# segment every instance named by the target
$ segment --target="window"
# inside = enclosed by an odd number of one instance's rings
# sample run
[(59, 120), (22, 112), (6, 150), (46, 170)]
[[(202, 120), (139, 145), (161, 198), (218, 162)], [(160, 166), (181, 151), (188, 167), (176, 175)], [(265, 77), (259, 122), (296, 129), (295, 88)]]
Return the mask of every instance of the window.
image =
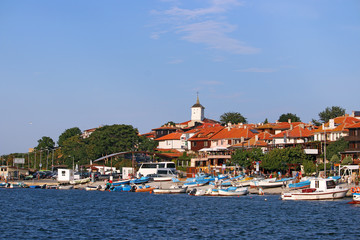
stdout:
[(334, 186), (336, 186), (334, 181), (327, 181), (326, 183), (327, 189), (332, 189), (336, 187)]
[(206, 140), (204, 143), (205, 148), (207, 145), (208, 147), (208, 142)]
[(66, 171), (62, 171), (62, 176), (65, 176), (66, 175)]
[(319, 188), (319, 181), (315, 181), (315, 188)]

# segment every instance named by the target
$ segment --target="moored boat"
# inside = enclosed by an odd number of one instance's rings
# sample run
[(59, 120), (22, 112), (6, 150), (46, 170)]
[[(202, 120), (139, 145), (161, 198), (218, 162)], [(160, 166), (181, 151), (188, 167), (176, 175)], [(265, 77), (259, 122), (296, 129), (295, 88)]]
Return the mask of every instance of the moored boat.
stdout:
[(188, 187), (184, 187), (175, 185), (173, 185), (168, 188), (162, 188), (154, 189), (152, 192), (155, 194), (177, 194), (186, 193), (187, 189), (188, 189)]
[(236, 196), (245, 195), (249, 193), (248, 188), (246, 187), (242, 187), (238, 188), (236, 187), (230, 187), (226, 189), (218, 189), (218, 196)]
[(281, 198), (283, 200), (328, 200), (339, 199), (345, 197), (349, 189), (347, 188), (338, 187), (333, 179), (320, 179), (318, 178), (310, 180), (310, 188), (284, 193), (282, 193)]

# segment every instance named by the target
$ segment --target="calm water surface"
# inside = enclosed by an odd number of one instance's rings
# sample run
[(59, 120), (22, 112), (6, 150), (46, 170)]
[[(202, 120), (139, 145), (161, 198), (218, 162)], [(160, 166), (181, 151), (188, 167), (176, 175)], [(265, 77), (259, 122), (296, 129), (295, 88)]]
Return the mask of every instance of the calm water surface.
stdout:
[(197, 197), (185, 195), (157, 195), (146, 193), (134, 193), (104, 192), (77, 190), (14, 189), (0, 189), (0, 239), (153, 239), (301, 239), (360, 239), (359, 222), (360, 206), (345, 204), (352, 199), (333, 201), (281, 201), (278, 196), (259, 196), (253, 195), (238, 197)]

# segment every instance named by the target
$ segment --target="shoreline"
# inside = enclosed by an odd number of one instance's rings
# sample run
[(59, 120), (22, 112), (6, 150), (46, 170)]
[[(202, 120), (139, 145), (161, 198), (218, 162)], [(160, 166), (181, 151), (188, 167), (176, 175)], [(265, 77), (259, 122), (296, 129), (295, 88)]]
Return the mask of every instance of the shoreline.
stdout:
[[(51, 186), (70, 185), (61, 183), (56, 180), (46, 179), (42, 179), (40, 180), (36, 180), (16, 181), (9, 181), (9, 183), (11, 183), (15, 184), (21, 182), (27, 185), (34, 185), (39, 186), (46, 185)], [(295, 191), (285, 187), (277, 187), (275, 188), (263, 188), (262, 190), (265, 196), (266, 195), (280, 195), (284, 192)], [(95, 182), (90, 182), (83, 184), (77, 184), (73, 185), (75, 190), (76, 189), (83, 189), (87, 187), (88, 186), (94, 186), (94, 187), (106, 185), (106, 181), (97, 181)], [(144, 184), (151, 186), (149, 187), (168, 188), (175, 183), (171, 182), (173, 181), (167, 181), (165, 182), (151, 182)], [(343, 183), (339, 184), (344, 187), (348, 187), (350, 189), (349, 190), (346, 195), (347, 197), (352, 196), (351, 190), (350, 192), (351, 187), (356, 187), (358, 186), (354, 184)], [(259, 189), (255, 187), (256, 188), (249, 187), (248, 186), (249, 194), (255, 195), (259, 195)], [(206, 186), (197, 187), (197, 189), (205, 189), (209, 188), (209, 185), (204, 185)]]

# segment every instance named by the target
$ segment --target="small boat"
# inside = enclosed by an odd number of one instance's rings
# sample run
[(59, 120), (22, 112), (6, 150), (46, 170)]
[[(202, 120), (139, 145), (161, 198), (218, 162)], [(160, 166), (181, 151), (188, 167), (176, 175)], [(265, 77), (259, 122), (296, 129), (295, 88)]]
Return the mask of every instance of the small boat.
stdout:
[(60, 190), (69, 190), (73, 189), (73, 185), (61, 185), (57, 188)]
[(351, 189), (353, 200), (353, 201), (347, 203), (350, 204), (360, 204), (360, 188), (358, 187), (352, 187)]
[(330, 200), (344, 198), (349, 189), (350, 188), (344, 188), (337, 186), (333, 179), (320, 179), (319, 178), (310, 180), (310, 188), (306, 189), (291, 191), (293, 192), (282, 193), (281, 198), (283, 200)]
[(148, 177), (140, 177), (142, 178), (131, 179), (130, 182), (132, 184), (139, 184), (146, 183), (148, 182), (150, 178)]
[(218, 196), (236, 196), (245, 195), (249, 193), (248, 188), (246, 187), (239, 187), (241, 188), (235, 187), (230, 187), (226, 189), (218, 189)]
[(291, 189), (296, 189), (309, 188), (310, 186), (310, 180), (303, 180), (305, 181), (301, 181), (296, 183), (297, 182), (293, 183), (289, 183), (287, 187)]
[(148, 185), (144, 186), (136, 186), (135, 188), (135, 192), (151, 192), (155, 189), (156, 189), (155, 187), (151, 187)]
[(102, 187), (99, 185), (97, 186), (86, 186), (85, 189), (87, 191), (96, 191), (100, 189)]
[(185, 184), (183, 185), (189, 188), (198, 187), (206, 185), (209, 181), (207, 180), (198, 180), (196, 181), (183, 183)]
[(175, 194), (186, 193), (188, 187), (184, 187), (175, 185), (171, 185), (173, 186), (170, 186), (170, 188), (163, 188), (153, 189), (153, 193), (156, 194)]
[(117, 186), (125, 184), (130, 184), (130, 179), (122, 179), (124, 180), (117, 181), (112, 183), (112, 186)]
[(279, 187), (286, 186), (287, 182), (288, 182), (294, 179), (295, 178), (285, 178), (277, 180), (276, 178), (268, 178), (270, 179), (266, 179), (258, 181), (254, 181), (250, 183), (250, 186), (254, 187), (269, 188)]
[(127, 185), (123, 184), (125, 185), (116, 186), (112, 186), (110, 189), (110, 191), (115, 192), (131, 192), (133, 189), (133, 187), (129, 185)]
[(90, 177), (87, 178), (74, 180), (70, 181), (69, 183), (73, 185), (80, 184), (82, 184), (90, 182)]

